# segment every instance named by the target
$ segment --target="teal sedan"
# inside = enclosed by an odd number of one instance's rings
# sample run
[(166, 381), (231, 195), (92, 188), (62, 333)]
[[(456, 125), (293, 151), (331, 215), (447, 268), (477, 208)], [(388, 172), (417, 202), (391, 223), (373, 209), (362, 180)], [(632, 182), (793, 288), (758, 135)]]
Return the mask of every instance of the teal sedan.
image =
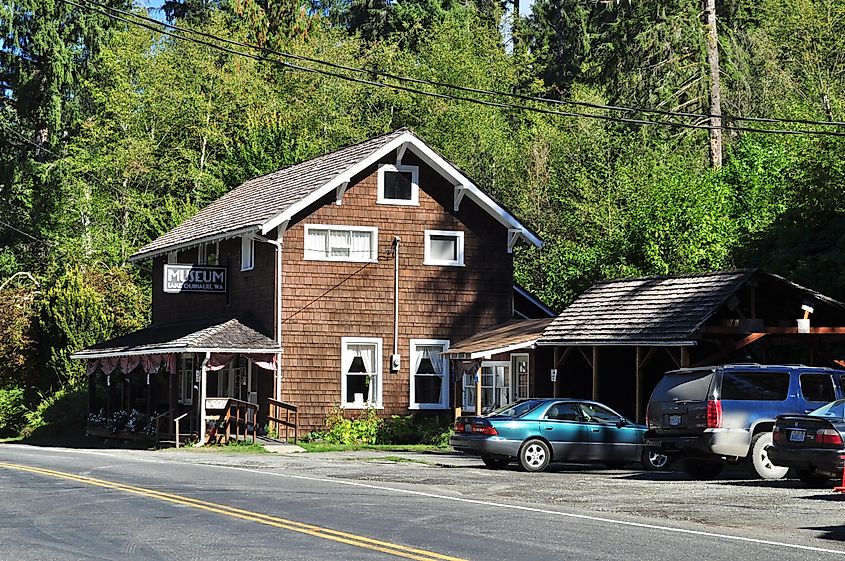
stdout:
[(551, 462), (599, 462), (614, 468), (640, 461), (648, 470), (662, 470), (670, 463), (667, 456), (644, 446), (645, 426), (635, 424), (605, 405), (593, 401), (561, 398), (525, 399), (482, 416), (461, 416), (456, 421), (450, 443), (455, 450), (479, 456), (489, 468), (502, 468), (515, 459), (528, 472), (544, 471)]

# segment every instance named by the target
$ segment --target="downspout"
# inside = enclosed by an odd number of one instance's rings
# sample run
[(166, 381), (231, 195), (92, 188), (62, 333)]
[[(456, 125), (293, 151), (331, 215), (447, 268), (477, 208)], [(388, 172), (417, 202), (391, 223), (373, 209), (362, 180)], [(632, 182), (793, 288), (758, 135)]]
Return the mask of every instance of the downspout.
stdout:
[(276, 255), (275, 264), (275, 323), (275, 342), (278, 350), (275, 354), (275, 368), (274, 399), (281, 402), (282, 362), (282, 289), (283, 281), (282, 277), (283, 249), (283, 237), (287, 222), (283, 222), (278, 228), (277, 239), (273, 240), (265, 237), (256, 235), (254, 238), (262, 242), (268, 243), (274, 246)]
[(204, 445), (206, 441), (206, 433), (207, 429), (206, 424), (206, 417), (207, 371), (207, 365), (210, 359), (211, 353), (207, 351), (201, 365), (200, 382), (199, 395), (200, 407), (199, 411), (200, 415), (199, 424), (199, 440), (195, 446), (200, 447)]
[[(399, 352), (398, 347), (399, 317), (399, 253), (401, 238), (397, 236), (394, 239), (394, 312), (393, 325), (394, 329), (393, 338), (393, 353), (394, 357), (398, 357)], [(412, 359), (409, 356), (409, 361)]]

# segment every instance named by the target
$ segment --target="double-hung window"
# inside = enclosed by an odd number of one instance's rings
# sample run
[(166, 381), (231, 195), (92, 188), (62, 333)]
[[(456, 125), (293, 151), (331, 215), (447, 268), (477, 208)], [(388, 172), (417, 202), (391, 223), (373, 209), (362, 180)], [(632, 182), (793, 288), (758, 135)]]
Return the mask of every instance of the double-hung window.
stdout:
[(241, 236), (241, 271), (246, 271), (254, 269), (254, 238), (251, 236)]
[(352, 337), (341, 337), (341, 406), (345, 408), (364, 408), (369, 407), (382, 408), (382, 339), (378, 338)]
[(305, 225), (305, 244), (304, 259), (309, 260), (318, 260), (364, 262), (377, 262), (378, 238), (378, 229), (374, 227), (321, 225)]
[(198, 263), (206, 265), (218, 265), (220, 261), (219, 258), (219, 241), (214, 241), (201, 244), (198, 249)]
[(449, 407), (449, 361), (441, 354), (449, 348), (449, 340), (434, 340), (412, 339), (410, 351), (411, 362), (410, 409), (444, 409)]
[(419, 202), (419, 167), (411, 166), (384, 164), (379, 167), (378, 174), (378, 191), (377, 204), (384, 204), (407, 205), (417, 206)]
[(464, 233), (459, 231), (425, 230), (424, 265), (464, 266)]

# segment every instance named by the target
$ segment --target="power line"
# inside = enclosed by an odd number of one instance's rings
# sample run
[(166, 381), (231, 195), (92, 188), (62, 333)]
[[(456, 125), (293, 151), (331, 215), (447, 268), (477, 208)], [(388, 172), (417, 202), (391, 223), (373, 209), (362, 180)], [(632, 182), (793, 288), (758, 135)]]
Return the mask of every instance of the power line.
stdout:
[[(704, 119), (715, 118), (737, 121), (769, 123), (785, 123), (844, 127), (845, 122), (837, 121), (821, 121), (805, 119), (787, 118), (748, 117), (720, 114), (681, 112), (657, 109), (600, 104), (588, 102), (568, 100), (558, 100), (509, 92), (480, 89), (431, 80), (426, 80), (375, 70), (353, 67), (311, 57), (284, 52), (233, 40), (197, 30), (180, 27), (135, 13), (108, 6), (94, 0), (88, 0), (86, 4), (92, 4), (109, 11), (132, 17), (183, 33), (196, 35), (231, 45), (246, 48), (266, 54), (272, 54), (291, 59), (315, 63), (337, 69), (362, 74), (379, 76), (403, 82), (447, 88), (454, 90), (491, 96), (507, 97), (527, 101), (561, 105), (567, 105), (629, 113), (642, 113), (676, 117), (700, 118)], [(712, 128), (727, 128), (725, 127), (708, 127)], [(670, 124), (664, 122), (658, 124)], [(307, 69), (313, 71), (317, 69)]]

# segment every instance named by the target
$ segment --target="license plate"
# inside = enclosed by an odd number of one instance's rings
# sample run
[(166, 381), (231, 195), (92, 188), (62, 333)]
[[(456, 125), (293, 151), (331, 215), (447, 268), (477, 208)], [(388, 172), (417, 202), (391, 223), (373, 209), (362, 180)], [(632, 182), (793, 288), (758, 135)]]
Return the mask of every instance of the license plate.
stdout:
[(681, 423), (681, 415), (674, 414), (676, 415), (669, 415), (668, 419), (670, 427), (671, 426), (679, 426)]
[(470, 433), (473, 432), (473, 426), (469, 424), (466, 424), (464, 428), (464, 432)]
[(790, 432), (789, 437), (789, 441), (794, 442), (805, 442), (805, 430), (794, 430)]

